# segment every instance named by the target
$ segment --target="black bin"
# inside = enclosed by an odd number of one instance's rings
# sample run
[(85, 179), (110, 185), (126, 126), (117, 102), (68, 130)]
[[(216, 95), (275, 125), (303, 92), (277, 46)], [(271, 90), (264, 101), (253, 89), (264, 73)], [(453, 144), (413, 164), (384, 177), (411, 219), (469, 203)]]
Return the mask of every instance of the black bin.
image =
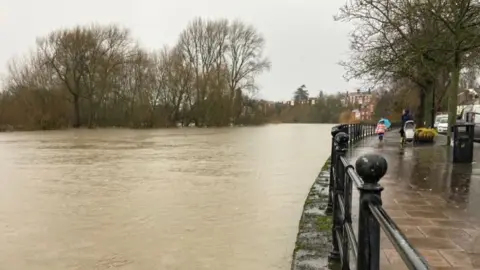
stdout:
[(477, 113), (473, 112), (466, 112), (465, 115), (465, 121), (468, 123), (474, 123), (475, 121), (475, 114)]
[(473, 163), (474, 137), (474, 131), (475, 125), (471, 123), (463, 123), (461, 124), (457, 124), (452, 127), (453, 139), (453, 163)]

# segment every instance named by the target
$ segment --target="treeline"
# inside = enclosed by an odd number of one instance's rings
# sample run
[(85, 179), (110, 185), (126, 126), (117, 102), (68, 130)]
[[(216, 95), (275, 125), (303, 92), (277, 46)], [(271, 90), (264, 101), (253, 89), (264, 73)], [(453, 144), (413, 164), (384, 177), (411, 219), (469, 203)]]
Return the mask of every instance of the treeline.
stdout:
[(256, 77), (270, 68), (270, 62), (264, 55), (265, 40), (255, 28), (240, 21), (216, 20), (206, 20), (199, 18), (191, 22), (181, 34), (175, 46), (151, 52), (141, 48), (131, 36), (128, 30), (115, 25), (104, 26), (100, 25), (83, 26), (55, 31), (44, 37), (38, 39), (36, 49), (21, 60), (17, 59), (9, 65), (9, 72), (0, 95), (0, 127), (16, 129), (54, 129), (68, 127), (80, 127), (115, 126), (141, 128), (166, 127), (181, 125), (212, 126), (223, 126), (235, 124), (254, 124), (266, 121), (264, 106), (253, 98), (257, 90)]
[(333, 95), (325, 95), (327, 96), (320, 97), (316, 99), (314, 104), (308, 103), (303, 104), (299, 103), (293, 106), (289, 105), (285, 105), (281, 111), (276, 118), (279, 122), (288, 123), (339, 123), (340, 116), (342, 112), (349, 109), (343, 107), (341, 103), (340, 97)]
[[(418, 124), (426, 121), (428, 125), (432, 125), (434, 112), (449, 109), (449, 126), (454, 123), (455, 119), (458, 96), (464, 89), (477, 87), (477, 79), (480, 66), (479, 56), (480, 50), (480, 6), (477, 0), (436, 0), (414, 1), (353, 0), (344, 5), (336, 19), (354, 24), (355, 28), (351, 37), (351, 57), (343, 63), (347, 71), (347, 77), (368, 80), (377, 84), (384, 84), (397, 95), (403, 96), (409, 108), (415, 110)], [(417, 108), (412, 108), (416, 104)]]
[(301, 85), (294, 93), (293, 98), (293, 105), (289, 104), (279, 103), (275, 104), (275, 113), (270, 113), (268, 116), (271, 122), (294, 123), (338, 123), (342, 112), (347, 111), (351, 111), (352, 108), (345, 107), (342, 103), (342, 98), (341, 94), (333, 95), (324, 94), (321, 90), (317, 97), (311, 99), (305, 85)]

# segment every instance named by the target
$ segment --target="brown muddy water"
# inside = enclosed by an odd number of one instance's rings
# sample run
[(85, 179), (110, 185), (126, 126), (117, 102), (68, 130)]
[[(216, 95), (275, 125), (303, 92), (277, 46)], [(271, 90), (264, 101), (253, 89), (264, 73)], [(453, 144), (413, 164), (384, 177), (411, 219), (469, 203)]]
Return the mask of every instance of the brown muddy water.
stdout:
[(245, 270), (289, 269), (300, 216), (307, 193), (322, 165), (329, 155), (331, 125), (283, 125), (254, 127), (215, 129), (127, 130), (122, 129), (8, 133), (0, 134), (0, 269), (42, 270), (99, 269)]

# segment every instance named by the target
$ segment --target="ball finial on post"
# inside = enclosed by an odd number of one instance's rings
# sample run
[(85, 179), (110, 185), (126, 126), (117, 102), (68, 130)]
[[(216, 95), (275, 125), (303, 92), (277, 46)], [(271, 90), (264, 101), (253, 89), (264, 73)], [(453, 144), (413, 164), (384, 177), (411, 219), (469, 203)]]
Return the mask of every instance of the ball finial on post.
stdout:
[(334, 138), (335, 142), (337, 145), (338, 146), (344, 147), (348, 147), (349, 137), (350, 136), (346, 133), (344, 132), (340, 132), (336, 134)]
[(386, 173), (388, 168), (388, 164), (385, 158), (379, 155), (375, 154), (367, 154), (358, 158), (355, 163), (355, 168), (358, 174), (363, 180), (365, 183), (372, 184), (377, 184), (380, 180)]
[(332, 127), (331, 132), (332, 137), (335, 137), (337, 133), (338, 134), (340, 132), (339, 125)]
[(348, 131), (348, 126), (344, 124), (340, 124), (338, 125), (337, 125), (333, 127), (332, 126), (331, 133), (332, 137), (335, 137), (339, 132), (343, 132), (347, 133)]
[(382, 206), (381, 194), (383, 187), (378, 183), (382, 177), (386, 174), (388, 166), (387, 161), (382, 156), (374, 154), (367, 154), (358, 158), (355, 163), (355, 169), (359, 176), (363, 179), (364, 183), (359, 189), (359, 195), (360, 199), (358, 220), (358, 250), (363, 251), (357, 258), (357, 269), (377, 269), (380, 264), (380, 245), (381, 231), (379, 222), (373, 214), (371, 206)]

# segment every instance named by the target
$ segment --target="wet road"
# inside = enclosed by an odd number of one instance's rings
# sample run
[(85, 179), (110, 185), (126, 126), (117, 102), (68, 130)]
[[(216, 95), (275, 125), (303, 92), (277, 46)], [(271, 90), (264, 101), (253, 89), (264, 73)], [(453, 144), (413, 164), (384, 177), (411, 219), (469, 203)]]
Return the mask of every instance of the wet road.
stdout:
[(271, 125), (251, 128), (154, 130), (148, 131), (116, 130), (89, 130), (0, 134), (0, 244), (0, 269), (64, 270), (69, 269), (193, 269), (250, 270), (289, 269), (302, 207), (309, 189), (321, 166), (329, 155), (331, 125)]

